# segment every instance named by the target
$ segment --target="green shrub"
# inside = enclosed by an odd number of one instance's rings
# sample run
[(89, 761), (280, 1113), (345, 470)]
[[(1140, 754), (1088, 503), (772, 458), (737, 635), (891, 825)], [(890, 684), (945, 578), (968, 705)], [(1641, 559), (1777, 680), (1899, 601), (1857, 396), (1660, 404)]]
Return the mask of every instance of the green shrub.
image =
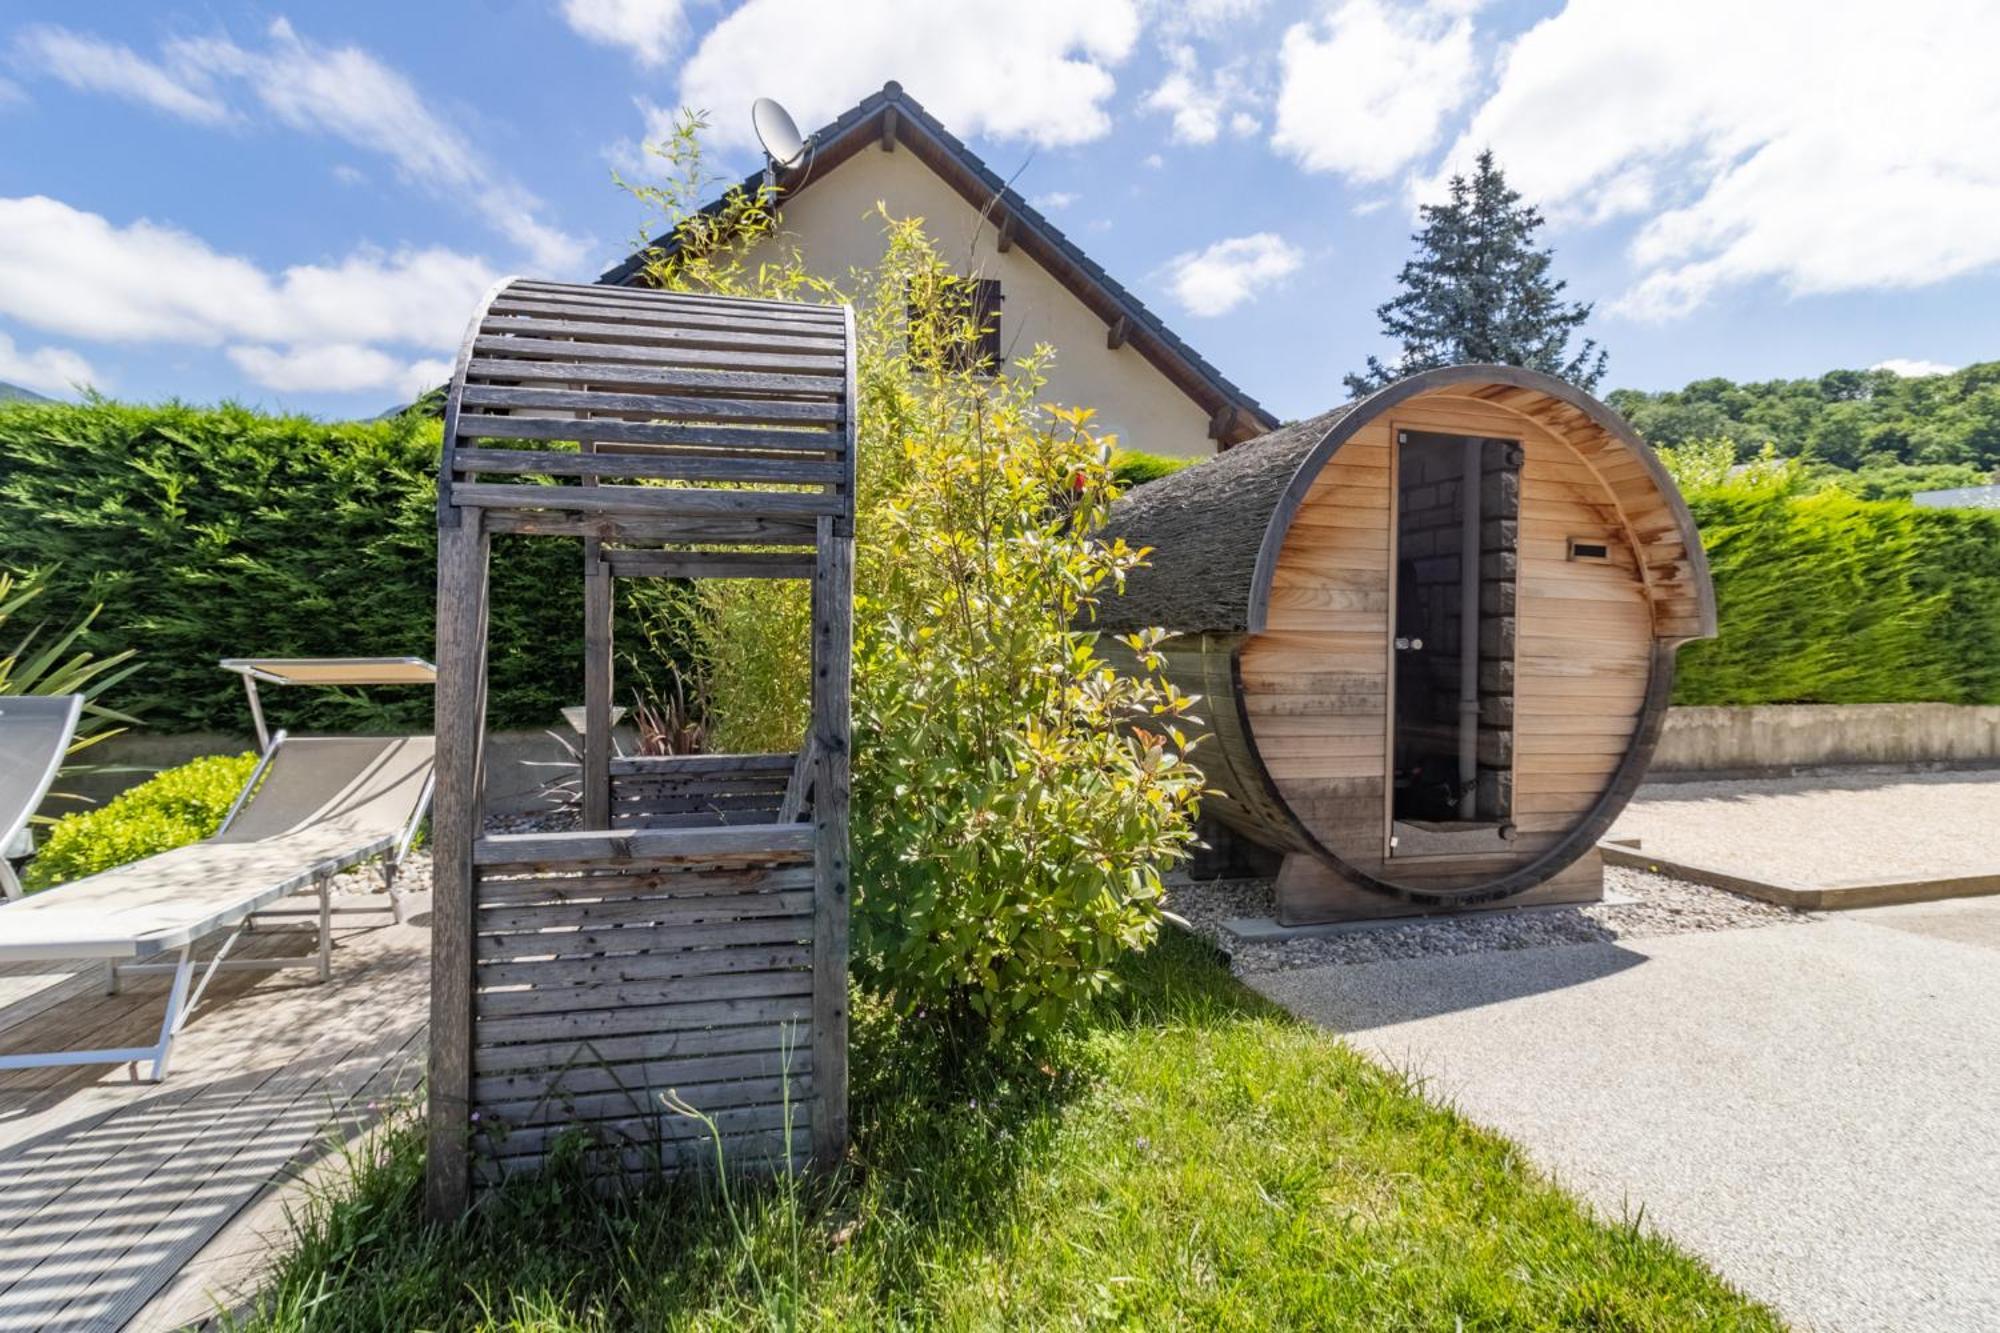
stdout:
[(1800, 496), (1753, 481), (1736, 481), (1691, 493), (1689, 499), (1717, 585), (1719, 638), (1683, 649), (1674, 702), (1683, 704), (1860, 703), (1923, 701), (2000, 705), (2000, 513), (1919, 508), (1904, 500), (1862, 500), (1836, 488)]
[[(435, 477), (440, 425), (415, 415), (362, 424), (264, 415), (244, 407), (138, 406), (95, 400), (80, 404), (13, 405), (0, 415), (0, 569), (46, 569), (46, 603), (61, 617), (100, 603), (118, 608), (117, 643), (92, 626), (78, 645), (100, 653), (134, 648), (146, 664), (130, 706), (161, 730), (248, 730), (240, 682), (215, 666), (228, 656), (430, 655), (434, 638)], [(493, 557), (489, 721), (493, 726), (544, 726), (581, 697), (581, 560), (575, 542), (501, 537)], [(265, 696), (275, 723), (303, 730), (408, 730), (428, 728), (431, 700), (428, 690), (327, 691), (270, 689)], [(634, 580), (622, 585), (621, 644), (645, 644), (631, 600), (665, 595)]]
[(212, 836), (256, 766), (256, 755), (248, 753), (234, 756), (207, 756), (162, 772), (94, 810), (68, 815), (57, 821), (23, 875), (29, 890), (48, 888)]
[[(94, 606), (73, 627), (52, 633), (45, 620), (27, 629), (9, 646), (0, 645), (0, 695), (40, 696), (81, 695), (84, 702), (67, 755), (71, 757), (126, 730), (114, 723), (135, 724), (138, 719), (105, 705), (102, 697), (140, 669), (129, 649), (102, 657), (76, 647), (92, 627), (102, 609)], [(45, 594), (46, 573), (37, 570), (22, 580), (0, 569), (0, 634), (12, 634), (18, 626), (9, 627), (19, 613)], [(63, 772), (81, 772), (86, 766), (66, 762)]]
[[(1052, 351), (1039, 346), (1002, 375), (981, 373), (971, 302), (916, 223), (883, 218), (889, 252), (879, 269), (850, 277), (857, 311), (859, 418), (852, 835), (854, 964), (861, 981), (903, 1012), (941, 1027), (953, 1044), (1041, 1045), (1114, 984), (1117, 960), (1152, 943), (1161, 923), (1161, 874), (1185, 855), (1203, 781), (1176, 726), (1192, 702), (1159, 678), (1149, 639), (1135, 635), (1136, 671), (1107, 662), (1087, 619), (1142, 554), (1089, 536), (1117, 489), (1109, 453), (1084, 410), (1046, 410), (1035, 401)], [(712, 718), (720, 736), (795, 747), (804, 719), (799, 653), (807, 644), (800, 591), (731, 580), (700, 590), (707, 613), (697, 622)], [(771, 222), (737, 195), (721, 210), (682, 227), (683, 250), (655, 257), (651, 276), (662, 285), (701, 290), (828, 293), (783, 264), (750, 270), (731, 256), (771, 233)], [(689, 166), (693, 135), (684, 132), (675, 149)]]
[(1194, 463), (1196, 459), (1159, 455), (1131, 450), (1119, 450), (1112, 455), (1111, 464), (1114, 481), (1123, 490), (1171, 475)]

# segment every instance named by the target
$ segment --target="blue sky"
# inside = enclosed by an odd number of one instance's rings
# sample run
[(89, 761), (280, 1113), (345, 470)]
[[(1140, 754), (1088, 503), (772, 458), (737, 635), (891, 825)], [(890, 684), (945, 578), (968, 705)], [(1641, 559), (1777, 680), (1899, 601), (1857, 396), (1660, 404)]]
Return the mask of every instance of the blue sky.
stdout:
[(1889, 362), (1918, 369), (2000, 357), (2000, 86), (1985, 67), (2000, 42), (2000, 7), (1987, 0), (1913, 0), (1896, 8), (1847, 0), (1195, 0), (1018, 0), (1006, 6), (950, 0), (465, 0), (402, 4), (12, 3), (0, 23), (0, 378), (59, 394), (80, 377), (121, 398), (236, 399), (336, 416), (373, 413), (438, 377), (477, 294), (500, 272), (587, 279), (626, 253), (645, 215), (609, 178), (679, 104), (712, 111), (718, 166), (749, 170), (748, 101), (777, 96), (808, 129), (895, 77), (1226, 373), (1283, 417), (1308, 414), (1341, 400), (1340, 376), (1383, 346), (1372, 315), (1407, 253), (1414, 206), (1485, 144), (1552, 219), (1544, 233), (1575, 296), (1599, 303), (1592, 330), (1612, 352), (1608, 386), (1674, 387), (1696, 377), (1769, 378)]

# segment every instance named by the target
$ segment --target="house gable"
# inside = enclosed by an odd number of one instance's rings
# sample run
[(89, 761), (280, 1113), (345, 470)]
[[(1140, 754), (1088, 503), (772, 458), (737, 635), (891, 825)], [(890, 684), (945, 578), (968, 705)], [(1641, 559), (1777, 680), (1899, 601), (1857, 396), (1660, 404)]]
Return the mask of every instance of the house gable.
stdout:
[[(778, 177), (785, 232), (816, 271), (835, 273), (874, 266), (884, 250), (880, 221), (870, 216), (876, 200), (888, 200), (897, 214), (922, 216), (944, 256), (1003, 284), (1002, 339), (1016, 355), (1036, 340), (1053, 343), (1059, 358), (1045, 396), (1098, 409), (1102, 428), (1116, 431), (1128, 447), (1190, 456), (1228, 447), (1276, 426), (1276, 419), (1201, 358), (893, 82), (814, 135), (814, 150), (800, 166)], [(636, 284), (643, 280), (644, 252), (604, 274), (602, 283)], [(762, 184), (761, 174), (745, 180), (749, 190)]]

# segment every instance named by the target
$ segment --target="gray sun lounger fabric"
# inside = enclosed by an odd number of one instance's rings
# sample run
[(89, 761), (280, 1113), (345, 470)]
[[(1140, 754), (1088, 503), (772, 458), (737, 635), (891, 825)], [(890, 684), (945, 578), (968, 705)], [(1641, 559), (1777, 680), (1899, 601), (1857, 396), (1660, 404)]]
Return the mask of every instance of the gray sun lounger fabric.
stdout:
[[(380, 853), (398, 854), (428, 804), (435, 745), (431, 737), (359, 738), (283, 738), (273, 747), (255, 790), (214, 837), (0, 906), (0, 960), (91, 959), (142, 964), (161, 955), (178, 954), (176, 982), (155, 1063), (155, 1078), (164, 1070), (165, 1049), (180, 1021), (192, 948), (208, 936), (237, 930), (253, 914), (292, 893), (316, 887), (321, 892), (319, 969), (324, 980), (330, 943), (325, 886), (332, 875)], [(67, 1052), (48, 1056), (0, 1056), (0, 1069), (43, 1063), (118, 1062), (145, 1057), (146, 1052)]]
[(22, 889), (4, 855), (40, 805), (61, 766), (81, 714), (82, 694), (54, 696), (0, 696), (0, 895), (12, 900), (22, 897)]

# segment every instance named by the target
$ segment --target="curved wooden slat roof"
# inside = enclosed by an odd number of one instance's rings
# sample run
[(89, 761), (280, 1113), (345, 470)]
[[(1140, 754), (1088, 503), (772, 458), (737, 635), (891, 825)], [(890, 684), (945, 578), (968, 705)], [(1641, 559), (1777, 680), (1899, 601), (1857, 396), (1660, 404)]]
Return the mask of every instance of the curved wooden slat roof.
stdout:
[(848, 531), (853, 515), (853, 319), (847, 308), (511, 279), (497, 285), (471, 321), (447, 394), (439, 498), (441, 521), (450, 525), (457, 506), (494, 510), (505, 531), (703, 541), (813, 544), (816, 520), (827, 516)]

